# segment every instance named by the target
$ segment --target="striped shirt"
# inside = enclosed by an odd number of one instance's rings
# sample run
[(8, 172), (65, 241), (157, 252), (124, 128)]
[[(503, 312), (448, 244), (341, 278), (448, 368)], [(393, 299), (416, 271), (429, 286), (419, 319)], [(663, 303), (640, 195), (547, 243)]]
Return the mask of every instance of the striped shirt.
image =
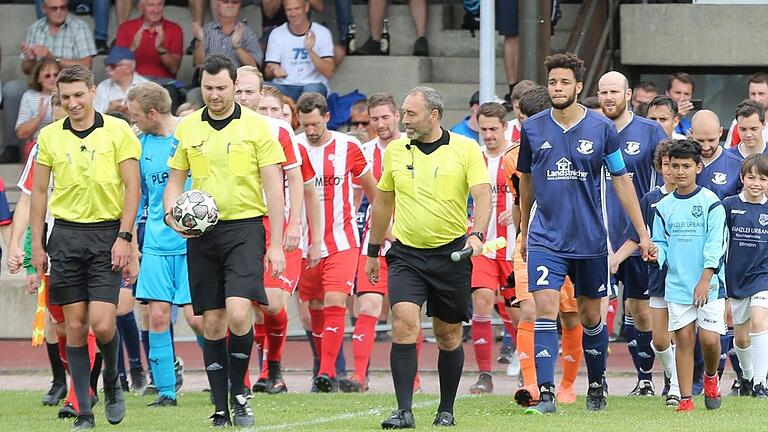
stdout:
[[(36, 21), (28, 28), (25, 42), (28, 45), (43, 45), (47, 47), (53, 57), (70, 60), (80, 59), (91, 56), (95, 56), (97, 52), (91, 30), (85, 22), (70, 15), (69, 14), (56, 35), (51, 33), (46, 17), (41, 18)], [(22, 53), (20, 58), (25, 59), (24, 54)]]
[[(232, 44), (231, 39), (231, 34), (224, 33), (222, 26), (218, 21), (212, 21), (205, 24), (203, 29), (204, 37), (204, 50), (207, 57), (213, 54), (220, 54), (230, 58), (236, 67), (242, 66), (235, 48)], [(241, 21), (246, 27), (241, 39), (241, 47), (251, 54), (257, 63), (261, 63), (263, 56), (258, 37), (250, 28), (245, 21)]]
[(41, 129), (45, 126), (53, 122), (51, 106), (50, 103), (51, 95), (46, 96), (34, 89), (28, 89), (23, 95), (20, 103), (18, 116), (16, 121), (15, 128), (18, 129), (20, 125), (27, 122), (37, 116), (40, 104), (40, 98), (43, 97), (47, 100), (46, 104), (47, 110), (46, 114), (38, 128), (31, 137), (36, 140)]
[(505, 225), (498, 222), (498, 216), (507, 210), (511, 210), (514, 205), (514, 194), (507, 181), (503, 164), (503, 159), (504, 153), (495, 157), (489, 156), (484, 148), (484, 158), (487, 165), (492, 194), (491, 195), (491, 217), (486, 237), (489, 241), (501, 237), (505, 237), (508, 241), (507, 246), (496, 251), (492, 251), (483, 255), (487, 258), (502, 261), (512, 261), (514, 258), (514, 252), (516, 233), (516, 229), (515, 224)]
[[(366, 159), (371, 166), (372, 174), (376, 183), (380, 180), (383, 168), (383, 155), (386, 147), (381, 145), (378, 137), (363, 144), (362, 149), (364, 155)], [(367, 256), (367, 248), (369, 243), (370, 231), (370, 225), (372, 206), (368, 205), (366, 209), (365, 222), (362, 234), (362, 238), (361, 255)], [(384, 257), (391, 246), (391, 244), (388, 240), (384, 240), (380, 249), (379, 255)]]

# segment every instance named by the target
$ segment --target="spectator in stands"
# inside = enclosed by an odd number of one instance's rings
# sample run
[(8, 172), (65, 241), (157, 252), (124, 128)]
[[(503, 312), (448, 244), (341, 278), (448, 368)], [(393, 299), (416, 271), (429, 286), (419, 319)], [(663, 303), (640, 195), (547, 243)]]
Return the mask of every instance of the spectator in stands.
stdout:
[(121, 23), (117, 30), (115, 46), (129, 49), (134, 52), (136, 64), (136, 72), (142, 76), (161, 85), (165, 85), (175, 80), (182, 60), (183, 50), (183, 31), (179, 25), (164, 18), (164, 0), (138, 0), (138, 7), (141, 17)]
[(256, 66), (262, 61), (262, 51), (257, 37), (244, 20), (239, 19), (241, 5), (240, 0), (216, 0), (217, 19), (208, 23), (202, 28), (194, 22), (192, 27), (194, 36), (197, 41), (194, 51), (194, 62), (197, 66), (202, 65), (206, 58), (213, 54), (221, 54), (231, 59), (236, 68), (245, 65)]
[[(93, 36), (98, 55), (106, 55), (109, 51), (109, 47), (107, 42), (108, 36), (109, 22), (111, 5), (110, 0), (92, 0), (89, 2), (79, 2), (75, 10), (77, 15), (91, 14), (94, 21), (94, 29)], [(45, 4), (44, 0), (35, 0), (36, 12), (37, 18), (39, 19), (46, 15)], [(132, 0), (117, 0), (118, 2), (123, 1), (134, 1)]]
[(477, 121), (477, 113), (479, 109), (479, 91), (475, 91), (472, 95), (469, 101), (469, 105), (470, 111), (469, 115), (460, 122), (452, 127), (449, 131), (463, 135), (472, 139), (479, 143), (479, 127)]
[[(763, 105), (768, 110), (768, 75), (764, 72), (758, 72), (751, 76), (748, 81), (748, 98)], [(734, 119), (727, 134), (724, 146), (728, 148), (737, 146), (742, 141), (738, 131), (736, 119)], [(763, 128), (763, 137), (765, 142), (768, 142), (768, 128)]]
[(649, 81), (640, 81), (633, 89), (631, 102), (633, 107), (637, 107), (642, 103), (649, 103), (654, 97), (658, 96), (658, 89), (654, 83)]
[(503, 51), (503, 58), (505, 71), (509, 88), (509, 93), (503, 98), (511, 103), (511, 94), (518, 81), (519, 73), (519, 21), (518, 16), (519, 9), (518, 0), (496, 0), (495, 9), (496, 28), (500, 35), (504, 36)]
[(350, 119), (347, 134), (357, 138), (361, 143), (365, 143), (377, 137), (375, 129), (371, 123), (368, 108), (367, 100), (363, 99), (354, 103), (350, 109)]
[(673, 99), (678, 104), (678, 112), (680, 120), (675, 129), (675, 132), (685, 137), (690, 129), (691, 123), (689, 119), (685, 117), (693, 108), (691, 101), (693, 97), (695, 88), (695, 83), (693, 79), (689, 74), (683, 72), (679, 72), (669, 76), (666, 89), (666, 95)]
[[(24, 74), (29, 75), (37, 61), (47, 57), (57, 59), (63, 67), (77, 63), (92, 68), (92, 58), (97, 52), (90, 30), (86, 23), (69, 14), (67, 8), (67, 0), (45, 0), (43, 5), (44, 17), (37, 20), (28, 28), (25, 40), (21, 45), (21, 67)], [(19, 144), (14, 126), (18, 117), (18, 109), (23, 93), (28, 89), (26, 80), (14, 80), (6, 83), (3, 92), (4, 96), (3, 123), (3, 144), (5, 148), (0, 157), (0, 163), (18, 162), (20, 157)]]
[(302, 93), (315, 92), (327, 96), (327, 83), (335, 71), (334, 49), (331, 33), (326, 27), (310, 21), (308, 16), (309, 4), (306, 0), (284, 0), (284, 6), (288, 21), (270, 32), (265, 59), (264, 75), (265, 79), (272, 80), (270, 84), (274, 86), (284, 94), (296, 100)]
[(126, 96), (128, 89), (134, 85), (147, 81), (148, 80), (135, 72), (135, 66), (136, 64), (134, 54), (131, 50), (121, 47), (114, 47), (105, 60), (106, 70), (109, 78), (99, 83), (96, 89), (96, 94), (94, 102), (94, 107), (96, 111), (104, 113), (114, 111), (127, 113)]
[[(16, 134), (19, 139), (34, 144), (41, 128), (53, 122), (51, 102), (51, 97), (56, 91), (56, 79), (61, 69), (61, 65), (54, 58), (45, 58), (36, 64), (29, 78), (29, 89), (23, 94), (19, 108), (19, 113), (15, 125)], [(31, 144), (24, 147), (31, 149)], [(29, 152), (25, 151), (25, 155)]]
[[(204, 23), (206, 0), (188, 0), (187, 2), (191, 17), (194, 24), (203, 29)], [(117, 25), (119, 26), (128, 21), (132, 11), (135, 0), (115, 0), (115, 13), (117, 21)], [(196, 39), (192, 38), (188, 47), (185, 54), (192, 55), (194, 51)], [(214, 5), (216, 0), (210, 0), (212, 13), (216, 18), (216, 9)], [(138, 5), (140, 12), (141, 10), (141, 4)]]
[(529, 90), (537, 86), (537, 83), (531, 80), (523, 80), (514, 85), (509, 96), (510, 101), (504, 101), (505, 108), (513, 113), (513, 118), (509, 121), (506, 129), (505, 130), (505, 140), (508, 142), (513, 142), (519, 140), (521, 124), (523, 120), (519, 105), (520, 96)]
[[(368, 40), (356, 50), (356, 54), (361, 55), (383, 55), (381, 48), (381, 36), (383, 28), (383, 21), (387, 12), (387, 0), (370, 0), (368, 3), (368, 18), (370, 29), (370, 36)], [(413, 53), (414, 56), (429, 56), (429, 45), (426, 36), (427, 29), (428, 7), (427, 0), (409, 0), (409, 10), (414, 26), (417, 38), (414, 44)]]
[(300, 128), (300, 122), (298, 116), (298, 112), (296, 108), (296, 105), (293, 99), (283, 94), (283, 115), (282, 119), (290, 124), (295, 132)]

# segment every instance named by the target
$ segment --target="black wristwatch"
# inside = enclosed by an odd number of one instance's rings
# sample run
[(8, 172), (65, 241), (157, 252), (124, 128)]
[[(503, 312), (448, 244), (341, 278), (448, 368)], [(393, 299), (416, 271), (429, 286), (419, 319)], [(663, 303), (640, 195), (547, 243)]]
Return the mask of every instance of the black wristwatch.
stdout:
[(130, 243), (131, 241), (132, 243), (133, 236), (131, 232), (118, 232), (117, 235), (118, 238), (121, 238), (125, 240)]
[(485, 242), (485, 237), (484, 233), (475, 231), (469, 233), (469, 236), (476, 236), (481, 242)]

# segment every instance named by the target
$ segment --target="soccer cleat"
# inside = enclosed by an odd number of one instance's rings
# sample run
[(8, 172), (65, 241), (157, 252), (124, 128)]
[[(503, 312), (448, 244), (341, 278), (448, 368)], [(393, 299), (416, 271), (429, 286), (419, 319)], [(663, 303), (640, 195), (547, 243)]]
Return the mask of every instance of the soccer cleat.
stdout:
[(235, 426), (246, 427), (252, 427), (254, 424), (254, 419), (252, 410), (249, 405), (247, 399), (242, 395), (235, 395), (230, 402), (233, 414), (233, 422)]
[(673, 394), (669, 394), (666, 396), (666, 400), (665, 402), (667, 407), (675, 407), (679, 405), (680, 403), (680, 397), (677, 395)]
[(576, 403), (576, 394), (573, 386), (567, 387), (562, 387), (562, 385), (556, 394), (556, 402), (564, 404), (572, 404)]
[(177, 406), (177, 400), (171, 398), (164, 395), (160, 395), (151, 403), (146, 406), (156, 408), (164, 407)]
[(411, 429), (415, 428), (415, 420), (411, 411), (409, 410), (396, 410), (398, 411), (393, 411), (391, 415), (386, 419), (381, 422), (381, 427), (386, 430), (391, 429)]
[(531, 384), (526, 386), (521, 387), (515, 392), (514, 399), (517, 404), (524, 407), (528, 407), (534, 405), (539, 398), (539, 388), (535, 384)]
[(184, 362), (181, 357), (175, 357), (174, 364), (175, 378), (176, 376), (175, 392), (179, 392), (183, 384), (183, 376)]
[(496, 361), (501, 364), (510, 364), (512, 359), (514, 355), (511, 345), (502, 344), (499, 350), (499, 356)]
[(147, 378), (145, 372), (142, 368), (131, 368), (130, 373), (131, 382), (130, 391), (137, 393), (142, 393), (148, 384)]
[(260, 378), (253, 384), (252, 389), (253, 393), (265, 393), (268, 391), (269, 383), (268, 379), (264, 378)]
[(95, 429), (95, 420), (93, 414), (82, 414), (77, 416), (73, 424), (72, 431)]
[(756, 384), (754, 387), (753, 392), (753, 396), (759, 399), (764, 399), (768, 398), (768, 388), (767, 390), (764, 384)]
[(688, 397), (689, 398), (684, 398), (680, 400), (679, 404), (676, 409), (676, 412), (693, 412), (695, 408), (694, 403), (692, 398)]
[(477, 395), (482, 394), (491, 394), (493, 391), (493, 386), (492, 377), (489, 373), (485, 372), (481, 372), (476, 383), (471, 386), (469, 390), (471, 394)]
[(520, 376), (521, 368), (520, 364), (519, 359), (516, 352), (514, 352), (511, 357), (508, 365), (506, 369), (506, 376)]
[(281, 363), (278, 361), (268, 361), (268, 384), (267, 393), (272, 394), (287, 393), (288, 389), (283, 379)]
[(146, 396), (157, 395), (159, 392), (157, 388), (154, 383), (149, 383), (144, 389), (142, 393), (142, 396)]
[(67, 393), (67, 388), (66, 383), (56, 382), (58, 381), (53, 381), (51, 386), (49, 390), (44, 396), (42, 400), (43, 405), (48, 406), (53, 406), (58, 404), (62, 400), (66, 397)]
[(586, 402), (586, 406), (588, 411), (605, 411), (607, 404), (603, 386), (600, 384), (590, 384), (587, 394)]
[(655, 389), (652, 381), (648, 380), (639, 380), (636, 385), (634, 389), (627, 396), (655, 396)]
[(232, 425), (229, 415), (224, 411), (219, 411), (221, 412), (216, 412), (208, 418), (212, 419), (212, 423), (211, 426), (215, 428), (228, 427)]
[(433, 422), (433, 426), (444, 427), (448, 427), (456, 425), (453, 414), (448, 412), (438, 412)]
[(753, 394), (753, 380), (747, 380), (743, 378), (739, 380), (740, 382), (739, 391), (738, 395), (741, 396), (752, 396)]
[(717, 374), (712, 377), (705, 375), (704, 380), (704, 391), (705, 407), (709, 410), (713, 410), (719, 408), (721, 404), (721, 398), (719, 388), (719, 378)]
[(352, 378), (346, 377), (342, 378), (338, 380), (339, 388), (342, 392), (347, 393), (357, 393), (364, 392), (368, 389), (363, 386), (363, 385), (357, 378), (353, 376)]
[(120, 384), (120, 386), (124, 392), (129, 392), (130, 390), (130, 386), (128, 381), (126, 377), (122, 376), (119, 378)]
[(737, 379), (733, 381), (730, 392), (729, 391), (728, 396), (739, 396), (740, 394), (741, 380)]
[(67, 402), (58, 412), (58, 418), (60, 419), (73, 418), (77, 416), (77, 413), (74, 408), (72, 404)]
[(540, 398), (536, 404), (525, 409), (523, 414), (532, 415), (540, 415), (551, 414), (556, 412), (556, 407), (554, 395), (550, 389), (546, 390), (542, 387), (540, 394)]
[(126, 406), (123, 389), (117, 385), (117, 387), (105, 386), (104, 388), (105, 410), (105, 415), (109, 423), (115, 425), (120, 423), (124, 418), (126, 410)]
[(314, 382), (316, 386), (318, 391), (322, 393), (333, 393), (338, 391), (338, 383), (335, 378), (331, 378), (326, 374), (320, 374), (315, 378)]
[(671, 384), (671, 380), (665, 373), (664, 375), (664, 387), (663, 387), (661, 395), (663, 396), (667, 396), (670, 390)]

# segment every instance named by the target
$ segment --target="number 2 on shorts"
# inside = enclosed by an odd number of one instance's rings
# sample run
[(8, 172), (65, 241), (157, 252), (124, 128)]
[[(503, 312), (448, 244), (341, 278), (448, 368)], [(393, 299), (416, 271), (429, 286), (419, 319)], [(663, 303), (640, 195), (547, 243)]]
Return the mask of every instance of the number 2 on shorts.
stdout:
[(549, 271), (547, 267), (542, 265), (543, 266), (538, 266), (537, 265), (536, 270), (541, 273), (540, 277), (538, 278), (536, 282), (537, 286), (547, 286), (549, 285), (549, 281), (547, 279), (549, 272)]

